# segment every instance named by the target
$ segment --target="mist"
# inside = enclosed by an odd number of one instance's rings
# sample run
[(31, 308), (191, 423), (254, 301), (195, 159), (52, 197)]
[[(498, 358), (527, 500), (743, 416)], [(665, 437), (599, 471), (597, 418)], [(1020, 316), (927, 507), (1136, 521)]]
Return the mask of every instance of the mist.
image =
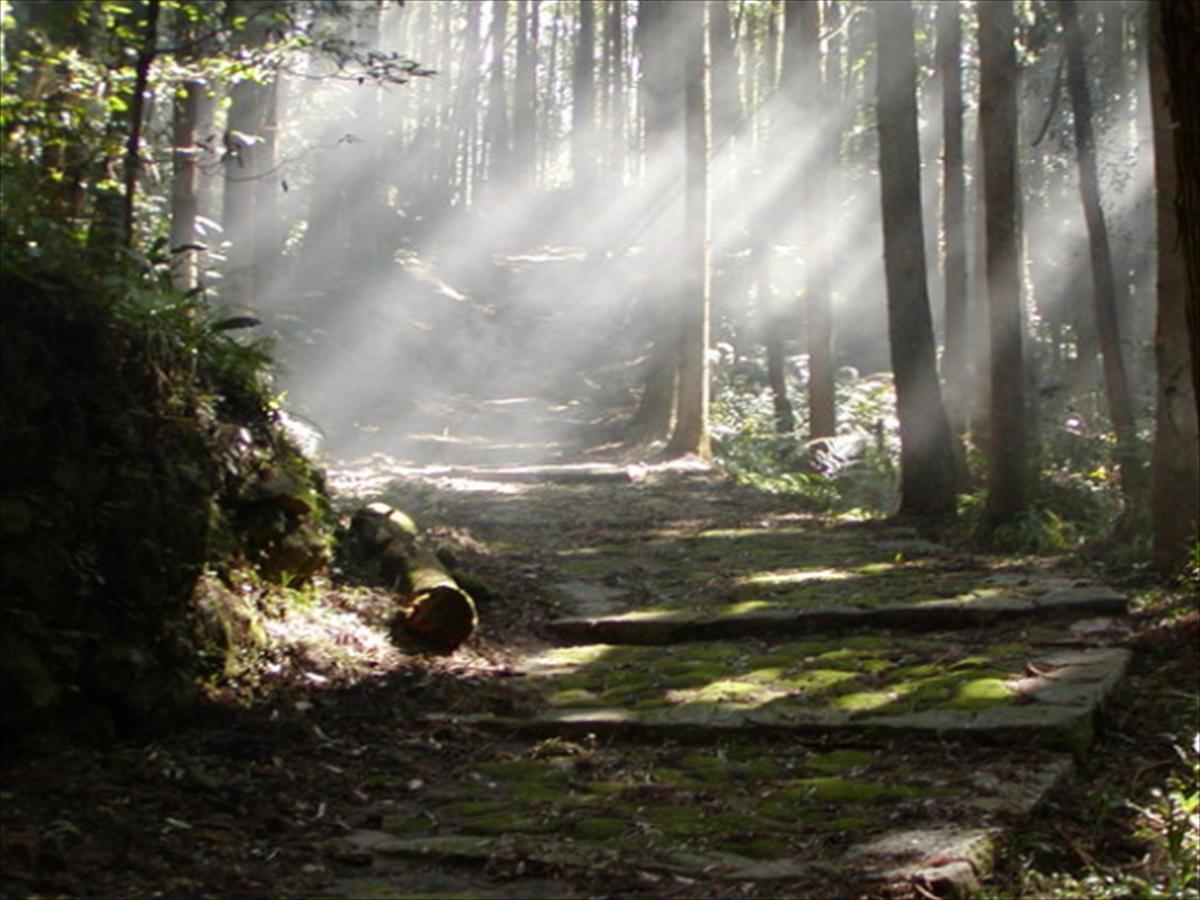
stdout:
[[(650, 458), (663, 451), (662, 437), (640, 440), (628, 432), (659, 354), (680, 341), (678, 312), (688, 273), (680, 242), (686, 240), (685, 28), (648, 24), (644, 4), (564, 2), (360, 2), (316, 24), (342, 44), (337, 60), (316, 53), (277, 70), (273, 116), (279, 132), (258, 181), (248, 291), (230, 246), (216, 291), (226, 305), (253, 309), (274, 339), (288, 411), (320, 431), (327, 453), (346, 458), (381, 453), (408, 463), (531, 463), (603, 457)], [(784, 384), (800, 417), (795, 436), (806, 437), (812, 299), (829, 304), (832, 367), (839, 386), (890, 372), (880, 201), (872, 3), (816, 3), (811, 24), (802, 26), (801, 4), (748, 0), (706, 13), (709, 372), (715, 400), (737, 387), (740, 372), (766, 370), (769, 338), (781, 341)], [(1087, 236), (1080, 207), (1067, 116), (1053, 95), (1056, 55), (1032, 26), (1024, 37), (1031, 54), (1021, 85), (1020, 176), (1023, 210), (1022, 305), (1030, 333), (1030, 389), (1051, 398), (1075, 359), (1074, 380), (1096, 383), (1095, 325), (1088, 310)], [(1152, 173), (1144, 65), (1096, 58), (1122, 90), (1102, 108), (1104, 198), (1117, 240), (1125, 342), (1139, 391), (1151, 390), (1148, 359), (1153, 287)], [(940, 346), (945, 315), (941, 80), (933, 58), (934, 3), (915, 3), (923, 224), (930, 303)], [(964, 85), (970, 331), (982, 328), (977, 53), (968, 27), (961, 56)], [(414, 60), (402, 82), (379, 75), (379, 59)], [(853, 424), (842, 407), (838, 431)]]

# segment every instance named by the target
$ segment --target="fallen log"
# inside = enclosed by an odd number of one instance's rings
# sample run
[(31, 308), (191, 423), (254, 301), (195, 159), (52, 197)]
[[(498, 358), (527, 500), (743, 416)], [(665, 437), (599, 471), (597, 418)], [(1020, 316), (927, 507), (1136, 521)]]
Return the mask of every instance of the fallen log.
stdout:
[(404, 608), (398, 619), (405, 629), (446, 649), (454, 649), (470, 637), (478, 624), (477, 609), (472, 598), (445, 569), (433, 553), (421, 550), (410, 561), (407, 572), (408, 590)]
[(453, 650), (471, 637), (478, 624), (478, 614), (474, 601), (443, 565), (436, 554), (418, 546), (418, 527), (408, 515), (383, 503), (372, 503), (356, 512), (352, 518), (350, 530), (360, 552), (373, 559), (379, 573), (402, 598), (400, 611), (392, 622), (393, 637), (400, 638), (400, 631), (407, 631), (445, 650)]

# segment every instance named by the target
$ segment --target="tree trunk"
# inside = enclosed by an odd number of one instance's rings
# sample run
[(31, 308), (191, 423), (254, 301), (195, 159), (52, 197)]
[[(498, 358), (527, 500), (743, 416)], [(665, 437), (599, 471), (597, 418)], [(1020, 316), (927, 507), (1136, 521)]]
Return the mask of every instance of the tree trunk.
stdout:
[(1196, 84), (1196, 74), (1200, 65), (1200, 0), (1161, 0), (1150, 5), (1158, 27), (1152, 29), (1151, 41), (1161, 41), (1167, 78), (1167, 104), (1172, 116), (1178, 183), (1174, 201), (1187, 276), (1186, 312), (1192, 367), (1193, 391), (1200, 417), (1200, 167), (1195, 163), (1200, 157), (1200, 99)]
[(157, 55), (157, 45), (158, 26), (161, 4), (160, 0), (148, 0), (145, 8), (142, 41), (135, 64), (135, 75), (133, 93), (130, 104), (130, 122), (126, 145), (121, 232), (123, 246), (129, 248), (133, 246), (134, 236), (134, 208), (137, 182), (141, 169), (141, 140), (145, 116), (150, 69)]
[(708, 431), (709, 373), (707, 354), (709, 339), (709, 223), (708, 158), (710, 145), (708, 83), (708, 18), (707, 2), (681, 4), (678, 11), (680, 29), (686, 42), (683, 57), (685, 88), (685, 141), (686, 147), (683, 243), (679, 251), (683, 265), (681, 301), (681, 348), (677, 395), (677, 418), (667, 452), (680, 455), (693, 454), (705, 459), (711, 455)]
[(537, 158), (536, 139), (537, 116), (536, 103), (536, 49), (530, 34), (531, 17), (538, 15), (538, 0), (533, 0), (531, 13), (529, 0), (517, 0), (517, 53), (514, 94), (513, 139), (514, 169), (519, 175), (518, 183), (524, 190), (532, 189), (536, 183)]
[(1100, 197), (1091, 104), (1084, 61), (1084, 40), (1079, 24), (1075, 0), (1061, 0), (1059, 8), (1066, 36), (1067, 68), (1067, 85), (1072, 105), (1080, 190), (1089, 238), (1089, 257), (1106, 395), (1117, 440), (1117, 457), (1127, 516), (1135, 511), (1139, 501), (1141, 480), (1135, 452), (1136, 430), (1132, 401), (1121, 347), (1113, 264), (1106, 222)]
[(804, 217), (803, 250), (805, 265), (805, 301), (807, 316), (806, 340), (809, 357), (808, 388), (810, 440), (836, 435), (836, 405), (831, 302), (828, 273), (832, 248), (821, 246), (821, 225), (818, 221), (830, 204), (830, 195), (826, 188), (833, 171), (834, 141), (837, 136), (836, 121), (826, 114), (831, 104), (822, 79), (820, 55), (820, 12), (818, 0), (790, 0), (787, 9), (787, 30), (799, 25), (799, 43), (789, 42), (789, 50), (798, 49), (800, 56), (796, 77), (787, 89), (801, 92), (798, 102), (802, 122), (815, 129), (818, 136), (814, 154), (802, 176)]
[(572, 122), (571, 155), (574, 184), (577, 189), (589, 189), (595, 180), (595, 91), (594, 84), (595, 22), (593, 0), (583, 0), (578, 4), (579, 18), (579, 29), (572, 72)]
[(170, 218), (170, 249), (173, 255), (172, 268), (172, 282), (182, 291), (193, 291), (199, 285), (198, 246), (199, 239), (196, 223), (199, 211), (198, 121), (203, 94), (207, 89), (203, 81), (191, 78), (181, 86), (182, 93), (175, 97), (173, 105), (172, 138), (172, 172)]
[(1173, 108), (1164, 41), (1160, 40), (1166, 4), (1156, 4), (1151, 7), (1150, 76), (1153, 121), (1157, 201), (1158, 291), (1155, 351), (1157, 374), (1157, 399), (1152, 474), (1153, 561), (1162, 574), (1174, 572), (1197, 537), (1197, 511), (1200, 507), (1200, 447), (1198, 443), (1194, 371), (1196, 361), (1187, 342), (1197, 340), (1194, 326), (1189, 327), (1186, 310), (1189, 289), (1186, 259), (1186, 244), (1182, 239), (1176, 205), (1181, 195), (1178, 164), (1178, 110)]
[(878, 53), (877, 103), (885, 269), (887, 285), (889, 332), (901, 441), (901, 515), (930, 516), (952, 515), (955, 511), (954, 460), (950, 435), (937, 378), (934, 341), (927, 289), (921, 202), (916, 96), (916, 66), (911, 3), (905, 0), (874, 5)]
[(494, 0), (490, 6), (492, 18), (491, 25), (491, 63), (489, 80), (487, 113), (488, 123), (488, 180), (494, 183), (504, 182), (509, 171), (510, 143), (504, 61), (505, 40), (508, 16), (508, 0)]
[[(937, 64), (942, 87), (943, 145), (943, 205), (942, 216), (945, 245), (944, 300), (945, 335), (942, 373), (948, 419), (957, 445), (961, 442), (966, 429), (966, 407), (969, 390), (967, 367), (968, 349), (968, 291), (965, 222), (965, 187), (964, 170), (961, 9), (958, 0), (949, 0), (937, 6)], [(966, 475), (960, 459), (960, 476)]]
[(1023, 345), (1021, 318), (1017, 218), (1017, 125), (1015, 25), (1011, 0), (979, 4), (980, 78), (980, 138), (983, 149), (983, 178), (986, 235), (985, 262), (990, 338), (990, 388), (991, 400), (988, 495), (986, 509), (988, 524), (994, 528), (1009, 521), (1025, 506), (1027, 490), (1027, 448), (1025, 431)]

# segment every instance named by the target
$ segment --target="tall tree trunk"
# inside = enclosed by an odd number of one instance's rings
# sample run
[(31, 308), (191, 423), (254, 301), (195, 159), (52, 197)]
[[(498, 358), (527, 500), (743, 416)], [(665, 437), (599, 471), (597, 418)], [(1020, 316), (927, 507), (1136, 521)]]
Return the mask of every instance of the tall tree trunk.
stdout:
[(1200, 69), (1200, 0), (1162, 0), (1152, 5), (1158, 27), (1152, 29), (1151, 41), (1161, 41), (1168, 83), (1167, 103), (1173, 117), (1177, 174), (1177, 196), (1174, 200), (1188, 284), (1185, 307), (1190, 343), (1193, 389), (1200, 417), (1200, 167), (1195, 163), (1200, 157), (1200, 99), (1195, 76)]
[[(1152, 507), (1153, 561), (1159, 572), (1170, 573), (1180, 563), (1197, 534), (1197, 511), (1200, 507), (1200, 446), (1197, 431), (1198, 414), (1195, 373), (1197, 360), (1188, 344), (1197, 340), (1196, 325), (1187, 320), (1189, 290), (1194, 299), (1195, 282), (1189, 285), (1187, 266), (1187, 243), (1181, 234), (1181, 196), (1179, 151), (1181, 142), (1179, 95), (1173, 96), (1163, 23), (1170, 4), (1164, 3), (1151, 6), (1150, 78), (1154, 135), (1158, 260), (1156, 341), (1157, 395), (1154, 449), (1152, 463)], [(1200, 14), (1193, 21), (1193, 51), (1200, 46)]]
[(1136, 427), (1131, 396), (1121, 347), (1113, 264), (1106, 222), (1100, 197), (1091, 104), (1084, 61), (1084, 39), (1079, 24), (1075, 0), (1060, 0), (1059, 8), (1066, 36), (1067, 68), (1067, 85), (1072, 105), (1080, 190), (1089, 238), (1089, 257), (1106, 395), (1117, 441), (1117, 452), (1121, 486), (1127, 506), (1126, 515), (1134, 514), (1139, 501), (1141, 478), (1135, 453)]
[[(937, 64), (942, 86), (943, 158), (942, 220), (945, 246), (944, 299), (944, 328), (945, 334), (942, 373), (947, 413), (956, 447), (960, 447), (966, 428), (966, 408), (969, 389), (967, 368), (968, 346), (968, 292), (965, 220), (965, 188), (964, 167), (961, 9), (958, 0), (949, 0), (937, 6)], [(964, 461), (959, 459), (960, 484), (966, 474)]]
[(197, 128), (203, 95), (207, 88), (201, 79), (188, 79), (181, 87), (181, 92), (174, 98), (172, 129), (172, 172), (170, 218), (170, 248), (173, 255), (172, 281), (179, 290), (188, 291), (195, 289), (199, 283), (197, 218), (199, 214), (199, 150)]
[(708, 160), (710, 143), (708, 81), (708, 2), (680, 4), (679, 23), (685, 42), (683, 57), (685, 88), (685, 141), (686, 147), (683, 242), (680, 252), (683, 268), (680, 323), (682, 327), (676, 425), (667, 449), (670, 454), (693, 454), (705, 459), (711, 455), (708, 429), (709, 373), (707, 355), (709, 339), (709, 223)]
[(137, 182), (141, 169), (141, 141), (145, 116), (150, 69), (157, 55), (157, 40), (161, 0), (148, 0), (144, 15), (142, 41), (136, 60), (133, 93), (129, 106), (130, 120), (123, 173), (124, 179), (121, 232), (123, 247), (132, 248), (134, 237), (134, 210)]
[(571, 154), (574, 185), (580, 189), (590, 188), (595, 179), (595, 86), (594, 82), (595, 24), (593, 0), (583, 0), (578, 4), (579, 18), (579, 27), (572, 72), (572, 123)]
[(488, 148), (488, 177), (490, 182), (503, 182), (508, 175), (510, 150), (509, 139), (510, 134), (505, 83), (504, 55), (508, 13), (508, 0), (493, 0), (491, 6), (491, 61), (488, 91), (487, 122)]
[[(797, 428), (786, 375), (786, 336), (794, 331), (790, 305), (774, 284), (771, 237), (780, 227), (776, 206), (790, 207), (790, 197), (782, 196), (779, 200), (765, 202), (756, 221), (752, 223), (752, 261), (757, 273), (757, 296), (763, 328), (769, 387), (771, 391), (776, 432), (789, 435)], [(763, 41), (764, 59), (760, 70), (756, 109), (766, 109), (776, 98), (780, 79), (781, 9), (776, 0), (770, 0), (767, 11), (766, 34)], [(758, 115), (753, 118), (759, 121), (759, 138), (754, 149), (755, 169), (762, 174), (768, 170), (772, 153), (788, 139), (789, 125), (781, 120), (777, 109), (776, 115)], [(788, 96), (777, 106), (784, 106), (796, 97)], [(799, 88), (793, 95), (799, 96)]]
[(626, 43), (625, 27), (626, 5), (625, 0), (610, 0), (609, 19), (611, 34), (610, 112), (610, 148), (609, 163), (615, 183), (619, 186), (624, 186), (626, 165), (626, 117), (627, 113), (625, 47)]
[(930, 516), (952, 515), (955, 510), (954, 457), (937, 375), (932, 319), (928, 301), (921, 204), (916, 95), (916, 65), (911, 2), (905, 0), (874, 5), (878, 53), (877, 104), (885, 270), (887, 284), (889, 332), (901, 441), (901, 515)]
[(818, 218), (824, 215), (831, 199), (826, 187), (832, 175), (837, 123), (826, 114), (831, 104), (822, 79), (820, 52), (820, 10), (818, 0), (790, 0), (787, 7), (787, 30), (799, 27), (799, 44), (789, 41), (789, 48), (798, 48), (800, 56), (797, 77), (788, 89), (802, 92), (799, 102), (801, 121), (817, 131), (816, 149), (802, 177), (805, 213), (802, 240), (805, 265), (805, 303), (807, 315), (806, 343), (809, 357), (808, 388), (810, 440), (836, 435), (836, 403), (831, 300), (828, 273), (830, 251), (821, 245)]
[(998, 0), (978, 5), (980, 58), (980, 138), (983, 149), (983, 177), (986, 239), (985, 262), (990, 338), (991, 403), (988, 489), (986, 515), (991, 528), (1008, 522), (1026, 505), (1028, 456), (1024, 396), (1023, 343), (1020, 300), (1017, 167), (1017, 124), (1015, 24), (1011, 0)]
[(515, 169), (519, 174), (519, 185), (525, 189), (531, 189), (536, 184), (537, 160), (536, 138), (537, 120), (536, 95), (536, 46), (530, 33), (531, 20), (538, 15), (539, 0), (517, 0), (517, 55), (514, 94), (513, 146)]
[[(643, 3), (638, 6), (637, 43), (642, 75), (640, 93), (644, 135), (643, 157), (648, 187), (655, 188), (649, 181), (666, 165), (676, 169), (684, 163), (679, 140), (682, 122), (677, 95), (679, 79), (674, 70), (675, 61), (668, 52), (668, 38), (672, 31), (675, 5), (664, 3)], [(672, 291), (677, 286), (666, 271), (656, 268), (648, 273), (642, 302), (645, 309), (651, 346), (649, 363), (639, 405), (629, 425), (630, 442), (662, 440), (670, 436), (675, 417), (680, 345), (676, 326), (678, 302)], [(646, 211), (652, 229), (650, 240), (659, 246), (679, 240), (671, 231), (671, 223), (662, 221), (651, 200)]]

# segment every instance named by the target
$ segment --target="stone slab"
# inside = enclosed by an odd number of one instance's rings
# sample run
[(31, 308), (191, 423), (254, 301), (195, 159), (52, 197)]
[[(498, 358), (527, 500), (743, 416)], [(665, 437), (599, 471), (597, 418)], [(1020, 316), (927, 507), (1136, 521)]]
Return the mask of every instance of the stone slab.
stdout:
[(863, 627), (920, 630), (975, 628), (1013, 621), (1064, 616), (1115, 616), (1127, 613), (1127, 598), (1102, 587), (1065, 589), (1032, 596), (1009, 594), (979, 597), (973, 595), (916, 603), (889, 603), (874, 607), (831, 606), (799, 609), (782, 604), (769, 604), (751, 611), (717, 615), (701, 610), (677, 610), (639, 611), (613, 616), (575, 616), (552, 620), (547, 627), (558, 640), (573, 643), (661, 644), (692, 640), (808, 634), (819, 631), (842, 631)]

